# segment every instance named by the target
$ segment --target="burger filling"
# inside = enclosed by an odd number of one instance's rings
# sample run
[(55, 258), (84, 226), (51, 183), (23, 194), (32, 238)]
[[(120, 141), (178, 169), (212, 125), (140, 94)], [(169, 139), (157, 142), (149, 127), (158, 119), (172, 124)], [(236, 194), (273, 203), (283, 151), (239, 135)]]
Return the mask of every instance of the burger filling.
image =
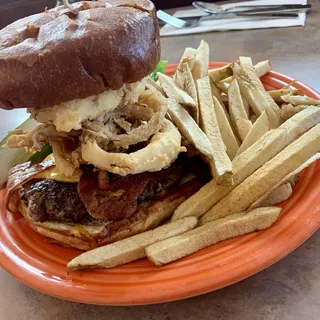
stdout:
[[(184, 157), (181, 157), (168, 168), (157, 172), (147, 172), (123, 177), (118, 175), (111, 174), (105, 171), (101, 171), (95, 170), (92, 166), (88, 166), (83, 169), (83, 173), (78, 183), (69, 183), (58, 181), (51, 179), (41, 179), (35, 178), (24, 184), (20, 191), (20, 197), (25, 203), (28, 209), (28, 212), (33, 221), (40, 222), (49, 221), (47, 220), (75, 223), (92, 223), (102, 221), (112, 221), (125, 219), (130, 217), (137, 213), (141, 207), (145, 207), (152, 201), (163, 197), (177, 186), (183, 182), (183, 178), (186, 174), (192, 172), (196, 173), (199, 179), (199, 168), (199, 164)], [(202, 176), (207, 174), (203, 171)]]
[(58, 132), (69, 132), (72, 130), (80, 130), (82, 127), (82, 123), (87, 120), (93, 120), (102, 114), (114, 111), (120, 104), (132, 103), (136, 103), (139, 97), (144, 90), (145, 82), (145, 78), (144, 80), (134, 83), (126, 84), (121, 88), (117, 90), (108, 90), (98, 95), (89, 97), (84, 99), (77, 99), (59, 104), (59, 105), (48, 108), (39, 109), (28, 109), (28, 111), (34, 119), (41, 123), (53, 123)]
[(47, 145), (51, 150), (55, 165), (36, 174), (20, 187), (19, 194), (21, 200), (25, 203), (29, 216), (35, 222), (56, 221), (82, 224), (121, 221), (138, 215), (153, 201), (165, 196), (177, 186), (181, 184), (183, 180), (195, 167), (187, 156), (178, 155), (187, 148), (181, 146), (181, 134), (171, 121), (166, 118), (168, 108), (166, 98), (157, 91), (145, 90), (145, 78), (138, 82), (125, 85), (117, 90), (109, 90), (99, 95), (67, 102), (50, 108), (30, 109), (31, 116), (40, 122), (35, 128), (27, 132), (17, 130), (11, 133), (7, 141), (8, 147), (25, 147), (37, 154), (41, 153)]
[(32, 151), (37, 152), (41, 151), (46, 144), (51, 146), (56, 166), (59, 172), (67, 177), (79, 176), (81, 165), (92, 165), (98, 169), (107, 171), (122, 176), (159, 171), (168, 167), (177, 159), (180, 152), (185, 150), (181, 145), (181, 135), (177, 128), (166, 118), (167, 108), (167, 100), (159, 93), (145, 89), (145, 79), (137, 83), (127, 84), (118, 90), (110, 90), (96, 96), (85, 99), (71, 101), (51, 108), (29, 110), (34, 118), (42, 123), (29, 132), (18, 130), (11, 132), (7, 142), (7, 146), (13, 148), (25, 147)]

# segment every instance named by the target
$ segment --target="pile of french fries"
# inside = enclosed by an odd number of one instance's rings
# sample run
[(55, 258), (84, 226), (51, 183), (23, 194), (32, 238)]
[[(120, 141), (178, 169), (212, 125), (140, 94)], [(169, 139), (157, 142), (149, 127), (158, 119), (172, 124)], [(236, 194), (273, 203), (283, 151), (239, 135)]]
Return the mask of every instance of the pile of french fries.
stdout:
[(146, 88), (161, 94), (168, 100), (168, 117), (177, 127), (185, 139), (192, 145), (208, 164), (211, 170), (212, 180), (178, 207), (168, 223), (154, 229), (82, 254), (71, 261), (67, 267), (70, 271), (85, 268), (109, 268), (145, 257), (158, 266), (169, 263), (223, 240), (270, 227), (280, 217), (281, 209), (275, 205), (289, 198), (300, 172), (305, 168), (320, 158), (320, 101), (305, 96), (297, 89), (290, 85), (278, 90), (266, 91), (259, 78), (272, 69), (268, 60), (253, 65), (250, 57), (239, 57), (238, 61), (216, 69), (208, 70), (209, 58), (209, 45), (203, 40), (197, 49), (186, 48), (173, 77), (158, 73), (158, 82), (148, 79)]

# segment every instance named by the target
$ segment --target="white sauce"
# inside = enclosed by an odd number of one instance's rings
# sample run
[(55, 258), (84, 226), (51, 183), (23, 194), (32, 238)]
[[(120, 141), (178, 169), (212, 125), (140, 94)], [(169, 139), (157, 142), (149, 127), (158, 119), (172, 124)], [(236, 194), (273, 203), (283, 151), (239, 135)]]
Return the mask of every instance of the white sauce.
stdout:
[(108, 90), (98, 95), (82, 99), (77, 99), (59, 104), (55, 106), (46, 108), (40, 110), (32, 109), (27, 110), (31, 113), (31, 117), (41, 123), (53, 123), (58, 131), (63, 132), (69, 132), (72, 130), (80, 130), (82, 127), (82, 122), (94, 119), (103, 113), (114, 111), (123, 100), (126, 102), (135, 103), (145, 88), (145, 78), (144, 80), (134, 83), (125, 85), (121, 88), (117, 90)]

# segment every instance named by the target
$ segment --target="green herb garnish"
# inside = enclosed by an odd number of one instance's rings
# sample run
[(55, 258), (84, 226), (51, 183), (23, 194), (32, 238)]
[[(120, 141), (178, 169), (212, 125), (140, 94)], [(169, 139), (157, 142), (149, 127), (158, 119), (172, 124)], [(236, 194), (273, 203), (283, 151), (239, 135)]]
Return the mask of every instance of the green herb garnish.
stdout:
[(159, 72), (161, 73), (165, 73), (165, 67), (168, 62), (169, 61), (164, 60), (160, 60), (157, 65), (155, 69), (150, 75), (151, 78), (155, 81), (159, 80), (158, 79), (157, 73)]
[(29, 159), (29, 160), (31, 163), (32, 164), (36, 164), (41, 162), (49, 155), (53, 153), (52, 148), (50, 144), (48, 143), (46, 143), (42, 148), (41, 150), (33, 154)]

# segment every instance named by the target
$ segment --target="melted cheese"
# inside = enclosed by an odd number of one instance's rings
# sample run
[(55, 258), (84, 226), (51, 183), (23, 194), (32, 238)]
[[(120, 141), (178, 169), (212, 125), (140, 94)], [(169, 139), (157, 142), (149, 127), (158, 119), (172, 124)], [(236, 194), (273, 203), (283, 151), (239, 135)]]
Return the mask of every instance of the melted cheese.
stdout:
[(75, 176), (70, 177), (66, 177), (64, 174), (60, 173), (56, 167), (55, 166), (45, 171), (39, 173), (33, 178), (36, 179), (49, 179), (58, 181), (63, 182), (71, 183), (75, 183), (79, 181), (81, 176), (81, 173)]
[[(33, 177), (35, 178), (33, 179), (42, 179), (55, 180), (61, 182), (71, 183), (75, 183), (79, 182), (82, 172), (76, 175), (69, 177), (66, 176), (59, 171), (56, 166), (54, 166), (49, 169), (39, 173)], [(44, 161), (53, 160), (55, 160), (54, 159), (52, 154), (47, 157)]]

